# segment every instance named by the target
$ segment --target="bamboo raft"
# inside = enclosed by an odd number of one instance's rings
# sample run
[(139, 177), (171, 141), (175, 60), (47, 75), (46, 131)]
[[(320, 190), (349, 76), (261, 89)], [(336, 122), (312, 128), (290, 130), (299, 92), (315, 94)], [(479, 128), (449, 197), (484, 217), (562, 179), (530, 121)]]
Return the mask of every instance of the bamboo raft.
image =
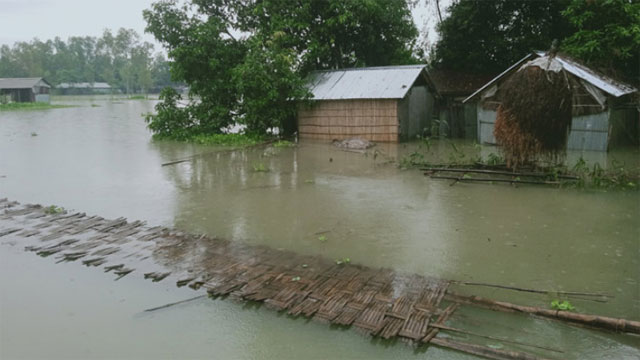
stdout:
[[(243, 301), (261, 302), (268, 308), (340, 326), (351, 326), (367, 334), (385, 339), (398, 338), (419, 346), (430, 344), (493, 359), (539, 359), (544, 357), (519, 351), (501, 350), (438, 336), (441, 331), (468, 334), (547, 351), (557, 352), (561, 350), (489, 336), (447, 326), (446, 322), (460, 306), (471, 305), (498, 311), (526, 313), (580, 325), (621, 332), (640, 334), (640, 322), (518, 305), (472, 296), (464, 296), (453, 293), (449, 290), (450, 281), (413, 274), (398, 273), (389, 269), (375, 269), (355, 264), (341, 264), (316, 256), (301, 255), (264, 246), (252, 246), (206, 236), (190, 234), (163, 227), (151, 227), (140, 221), (128, 222), (125, 218), (110, 219), (78, 213), (57, 212), (39, 205), (22, 205), (17, 202), (0, 199), (0, 240), (20, 245), (42, 257), (53, 257), (59, 262), (78, 261), (88, 267), (101, 267), (118, 279), (133, 273), (139, 274), (152, 281), (173, 281), (178, 287), (187, 286), (195, 290), (205, 290), (213, 297), (223, 296)], [(150, 311), (166, 307), (172, 304), (148, 310)]]

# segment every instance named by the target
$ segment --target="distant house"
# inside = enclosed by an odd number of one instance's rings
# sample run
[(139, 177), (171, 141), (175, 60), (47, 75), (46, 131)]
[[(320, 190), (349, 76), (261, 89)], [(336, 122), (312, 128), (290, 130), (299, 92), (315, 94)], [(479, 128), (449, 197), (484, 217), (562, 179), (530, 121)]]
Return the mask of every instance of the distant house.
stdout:
[(56, 92), (62, 95), (83, 94), (110, 94), (112, 91), (112, 87), (108, 83), (104, 82), (80, 82), (76, 83), (61, 83), (56, 86)]
[(50, 93), (51, 86), (42, 76), (37, 78), (0, 78), (0, 101), (13, 102), (50, 102), (49, 92)]
[(468, 138), (475, 139), (477, 131), (476, 109), (474, 103), (463, 104), (463, 100), (472, 94), (482, 86), (495, 77), (495, 74), (491, 75), (464, 72), (445, 69), (430, 69), (429, 75), (440, 97), (437, 103), (437, 112), (433, 113), (437, 121), (433, 124), (435, 128), (430, 129), (432, 135), (441, 135), (456, 138)]
[[(639, 118), (638, 89), (601, 74), (563, 55), (558, 55), (554, 58), (561, 64), (563, 69), (568, 75), (573, 92), (573, 117), (567, 145), (567, 149), (597, 151), (607, 151), (611, 144), (631, 142), (637, 143), (639, 136)], [(495, 78), (487, 83), (466, 99), (465, 103), (475, 102), (477, 115), (477, 141), (486, 144), (495, 144), (494, 129), (497, 109), (500, 104), (496, 96), (505, 80), (527, 62), (546, 55), (542, 52), (538, 52), (527, 55)]]
[(358, 68), (313, 72), (309, 78), (308, 87), (313, 95), (312, 104), (308, 106), (301, 105), (298, 111), (297, 121), (299, 137), (309, 139), (320, 139), (327, 140), (352, 138), (357, 137), (372, 141), (387, 142), (396, 142), (415, 138), (429, 128), (435, 101), (435, 91), (423, 64), (422, 65), (397, 66)]

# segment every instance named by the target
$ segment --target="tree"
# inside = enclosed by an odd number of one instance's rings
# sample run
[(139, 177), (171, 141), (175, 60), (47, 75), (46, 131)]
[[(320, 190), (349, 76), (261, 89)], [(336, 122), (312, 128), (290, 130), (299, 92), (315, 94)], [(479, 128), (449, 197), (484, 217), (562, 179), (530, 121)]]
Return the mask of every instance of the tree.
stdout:
[[(411, 20), (408, 7), (404, 1), (388, 0), (299, 0), (293, 3), (289, 0), (195, 0), (181, 7), (176, 0), (154, 2), (151, 9), (144, 11), (148, 31), (167, 48), (171, 63), (172, 79), (188, 83), (192, 97), (198, 97), (200, 101), (192, 103), (189, 115), (195, 117), (193, 131), (204, 133), (218, 133), (229, 124), (236, 122), (245, 123), (249, 132), (262, 133), (272, 127), (281, 127), (295, 113), (296, 101), (307, 97), (303, 79), (311, 70), (343, 67), (403, 64), (415, 61), (411, 56), (417, 32)], [(169, 111), (160, 106), (157, 111)]]
[(452, 4), (448, 10), (449, 16), (440, 23), (437, 29), (441, 37), (432, 56), (432, 65), (436, 67), (444, 67), (454, 70), (483, 73), (498, 73), (514, 63), (531, 51), (548, 49), (554, 39), (563, 39), (572, 33), (570, 24), (562, 14), (569, 0), (550, 0), (528, 1), (500, 0), (485, 1), (479, 0), (462, 0)]
[[(153, 48), (152, 44), (140, 41), (140, 37), (134, 30), (119, 29), (115, 37), (110, 30), (105, 30), (102, 37), (70, 37), (66, 42), (57, 37), (52, 40), (42, 41), (35, 39), (30, 42), (17, 42), (11, 47), (4, 45), (0, 48), (0, 77), (38, 77), (43, 76), (54, 85), (64, 82), (106, 82), (115, 88), (119, 88), (127, 92), (144, 92), (152, 87), (154, 74), (161, 75), (159, 71), (152, 72), (153, 56)], [(165, 72), (164, 86), (170, 85)]]
[(640, 82), (640, 3), (629, 0), (615, 0), (597, 1), (573, 0), (563, 13), (566, 19), (578, 30), (562, 42), (563, 50), (589, 64), (637, 84)]

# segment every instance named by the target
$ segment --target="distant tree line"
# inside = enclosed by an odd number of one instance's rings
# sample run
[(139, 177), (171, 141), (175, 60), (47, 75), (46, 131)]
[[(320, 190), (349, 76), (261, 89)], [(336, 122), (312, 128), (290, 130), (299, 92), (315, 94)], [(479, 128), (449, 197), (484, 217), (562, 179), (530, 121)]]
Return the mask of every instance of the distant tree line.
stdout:
[(65, 41), (57, 37), (52, 40), (43, 41), (36, 39), (29, 42), (18, 42), (11, 46), (4, 45), (0, 47), (0, 77), (44, 77), (54, 86), (62, 83), (85, 82), (105, 82), (125, 93), (145, 93), (159, 90), (172, 84), (168, 62), (162, 53), (153, 54), (154, 46), (147, 42), (142, 42), (140, 36), (134, 30), (121, 28), (115, 34), (106, 29), (101, 37), (70, 37)]

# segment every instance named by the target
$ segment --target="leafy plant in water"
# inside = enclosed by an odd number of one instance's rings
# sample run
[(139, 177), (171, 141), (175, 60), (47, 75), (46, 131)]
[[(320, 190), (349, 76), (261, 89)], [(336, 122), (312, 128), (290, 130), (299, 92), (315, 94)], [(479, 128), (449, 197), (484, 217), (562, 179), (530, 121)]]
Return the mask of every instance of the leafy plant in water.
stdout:
[(452, 142), (450, 142), (450, 146), (452, 147), (452, 153), (450, 153), (449, 158), (449, 162), (452, 164), (458, 164), (462, 163), (465, 157), (465, 154)]
[(296, 277), (292, 277), (291, 280), (291, 281), (296, 282), (301, 280), (300, 276), (294, 276)]
[(569, 301), (565, 300), (561, 301), (557, 299), (551, 302), (551, 308), (555, 310), (570, 311), (576, 310), (575, 309), (575, 308)]
[(318, 240), (322, 242), (326, 242), (327, 241), (327, 237), (324, 235), (320, 235), (318, 238)]
[(49, 214), (51, 215), (64, 213), (65, 211), (66, 210), (62, 207), (58, 207), (54, 205), (52, 205), (50, 206), (45, 208), (44, 211), (45, 214)]
[(418, 165), (424, 165), (424, 155), (418, 151), (413, 152), (407, 156), (403, 157), (401, 161), (400, 162), (400, 167), (405, 168), (407, 168)]
[(606, 188), (627, 189), (633, 190), (638, 188), (638, 184), (640, 179), (640, 175), (636, 172), (631, 172), (625, 168), (624, 164), (613, 160), (609, 169), (604, 169), (597, 162), (590, 168), (582, 156), (576, 163), (572, 169), (573, 173), (580, 178), (574, 185), (578, 187)]
[(349, 264), (350, 262), (350, 258), (346, 257), (341, 259), (336, 259), (336, 261), (335, 261), (337, 265)]
[(500, 155), (494, 153), (490, 153), (487, 157), (487, 159), (486, 164), (489, 165), (493, 166), (503, 164), (505, 163), (504, 157), (503, 159)]
[(262, 163), (258, 163), (253, 165), (253, 170), (256, 172), (267, 172), (270, 170)]

